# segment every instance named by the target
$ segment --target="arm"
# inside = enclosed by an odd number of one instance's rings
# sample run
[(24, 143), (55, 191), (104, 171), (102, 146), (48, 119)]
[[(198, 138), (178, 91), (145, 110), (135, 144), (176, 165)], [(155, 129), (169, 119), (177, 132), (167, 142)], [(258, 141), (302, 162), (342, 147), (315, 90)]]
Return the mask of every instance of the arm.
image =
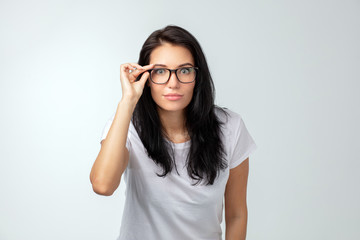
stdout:
[[(100, 151), (93, 165), (90, 175), (90, 179), (94, 192), (95, 192), (101, 195), (111, 196), (120, 184), (121, 177), (127, 166), (129, 159), (129, 153), (126, 146), (127, 135), (132, 115), (136, 105), (143, 91), (143, 89), (149, 75), (147, 70), (153, 67), (153, 65), (148, 65), (143, 67), (135, 63), (131, 64), (129, 63), (120, 65), (120, 79), (122, 87), (122, 98), (118, 105), (113, 121), (106, 138), (102, 142)], [(138, 76), (145, 71), (139, 81), (135, 81)]]
[(247, 207), (246, 198), (247, 184), (249, 168), (249, 157), (240, 164), (236, 168), (230, 169), (230, 173), (228, 181), (226, 186), (225, 193), (225, 212), (226, 234), (226, 240), (246, 240), (247, 220)]
[(132, 114), (135, 108), (136, 102), (129, 99), (122, 99), (119, 103), (116, 111), (115, 116), (106, 138), (102, 142), (100, 151), (93, 165), (90, 175), (90, 179), (93, 189), (97, 194), (109, 196), (116, 190), (120, 183), (121, 177), (127, 166), (129, 158), (129, 153), (125, 146), (126, 144), (127, 134)]

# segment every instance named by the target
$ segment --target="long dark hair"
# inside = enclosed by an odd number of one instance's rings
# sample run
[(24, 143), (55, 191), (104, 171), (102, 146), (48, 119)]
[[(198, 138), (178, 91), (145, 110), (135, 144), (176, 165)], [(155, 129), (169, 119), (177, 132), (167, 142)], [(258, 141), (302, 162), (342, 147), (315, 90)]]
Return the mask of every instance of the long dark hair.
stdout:
[[(156, 31), (151, 34), (144, 43), (140, 52), (138, 63), (143, 66), (149, 64), (150, 60), (150, 54), (156, 47), (160, 46), (165, 42), (185, 47), (190, 51), (194, 59), (195, 66), (199, 67), (199, 71), (196, 78), (192, 100), (186, 108), (186, 125), (191, 141), (191, 145), (186, 162), (188, 175), (198, 183), (206, 177), (207, 185), (212, 185), (219, 172), (227, 167), (226, 155), (221, 137), (221, 124), (223, 124), (215, 114), (215, 108), (227, 114), (222, 108), (214, 105), (215, 89), (205, 57), (200, 45), (193, 35), (183, 28), (173, 25), (169, 25), (162, 29)], [(158, 165), (163, 168), (163, 174), (156, 174), (160, 177), (165, 177), (172, 169), (175, 164), (174, 151), (169, 141), (163, 139), (166, 137), (162, 128), (156, 105), (152, 98), (150, 88), (145, 84), (143, 92), (136, 106), (132, 117), (132, 121), (145, 148), (149, 157)]]

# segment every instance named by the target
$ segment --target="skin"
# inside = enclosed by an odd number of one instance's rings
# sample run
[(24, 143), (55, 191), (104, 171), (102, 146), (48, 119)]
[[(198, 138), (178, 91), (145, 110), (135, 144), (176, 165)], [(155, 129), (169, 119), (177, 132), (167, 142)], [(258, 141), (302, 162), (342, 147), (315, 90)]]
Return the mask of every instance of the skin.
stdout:
[[(120, 66), (120, 78), (122, 89), (122, 98), (118, 105), (114, 118), (106, 138), (101, 143), (101, 148), (91, 170), (90, 179), (94, 192), (100, 195), (111, 196), (118, 187), (120, 183), (121, 177), (128, 164), (129, 158), (129, 152), (125, 146), (129, 127), (132, 116), (137, 103), (143, 91), (144, 86), (149, 76), (147, 70), (152, 68), (152, 65), (148, 65), (143, 67), (137, 64), (125, 63)], [(141, 72), (145, 72), (139, 81), (135, 81), (138, 76)], [(137, 68), (136, 72), (133, 68)], [(129, 70), (132, 70), (131, 74)]]
[(225, 191), (225, 210), (226, 236), (225, 240), (246, 240), (247, 220), (247, 203), (246, 199), (247, 185), (249, 169), (249, 157), (240, 164), (236, 168), (230, 169), (230, 174), (227, 183)]

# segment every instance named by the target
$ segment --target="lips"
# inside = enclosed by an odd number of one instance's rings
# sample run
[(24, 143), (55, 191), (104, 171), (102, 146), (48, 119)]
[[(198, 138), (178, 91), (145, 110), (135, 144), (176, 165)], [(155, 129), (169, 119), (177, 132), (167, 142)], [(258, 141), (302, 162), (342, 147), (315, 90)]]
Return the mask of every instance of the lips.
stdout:
[(177, 100), (181, 99), (183, 95), (177, 94), (168, 94), (164, 95), (165, 98), (169, 100)]
[(183, 95), (177, 94), (167, 94), (164, 96), (181, 96)]

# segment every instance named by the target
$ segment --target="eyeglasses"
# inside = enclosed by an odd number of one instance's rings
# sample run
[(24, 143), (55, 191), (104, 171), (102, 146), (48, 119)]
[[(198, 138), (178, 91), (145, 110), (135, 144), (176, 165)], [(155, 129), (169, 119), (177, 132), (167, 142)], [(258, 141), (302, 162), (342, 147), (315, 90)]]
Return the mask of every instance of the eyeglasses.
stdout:
[(180, 68), (174, 69), (160, 68), (156, 68), (148, 70), (147, 70), (150, 74), (150, 79), (153, 83), (158, 84), (165, 84), (169, 81), (172, 72), (175, 72), (175, 74), (180, 83), (185, 83), (183, 84), (194, 82), (196, 78), (197, 72), (200, 69), (197, 67), (182, 67)]

